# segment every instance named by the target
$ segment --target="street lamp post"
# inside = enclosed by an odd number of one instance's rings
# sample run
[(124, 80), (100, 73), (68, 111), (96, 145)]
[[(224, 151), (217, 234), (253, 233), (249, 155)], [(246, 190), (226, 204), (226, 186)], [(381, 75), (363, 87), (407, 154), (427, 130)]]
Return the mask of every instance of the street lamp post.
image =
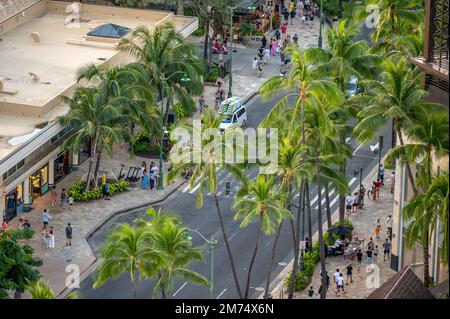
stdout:
[[(232, 60), (233, 32), (233, 20), (234, 10), (240, 6), (244, 1), (241, 1), (238, 5), (234, 6), (227, 6), (230, 11), (230, 45), (229, 52), (230, 56), (229, 63), (229, 81), (228, 94), (228, 98), (232, 97)], [(249, 5), (248, 10), (252, 11), (255, 10), (255, 7)]]
[(322, 48), (322, 33), (323, 15), (323, 0), (321, 0), (320, 3), (320, 9), (319, 26), (319, 30), (318, 47), (321, 48)]
[(379, 136), (379, 141), (378, 146), (379, 144), (378, 151), (378, 179), (381, 179), (381, 156), (383, 145), (383, 136)]
[[(302, 224), (301, 231), (301, 241), (305, 241), (305, 204), (306, 196), (305, 189), (303, 191), (303, 197), (304, 195), (302, 202), (301, 215), (302, 213), (301, 220)], [(300, 265), (299, 270), (302, 271), (304, 270), (304, 246), (302, 245), (300, 252)], [(304, 184), (304, 188), (307, 188), (305, 186)]]
[(180, 71), (176, 71), (167, 78), (163, 75), (160, 76), (161, 86), (160, 85), (161, 107), (161, 123), (162, 127), (161, 128), (160, 149), (159, 168), (159, 172), (157, 189), (164, 190), (163, 175), (164, 177), (163, 168), (163, 152), (165, 128), (164, 125), (164, 90), (167, 86), (167, 81), (172, 77), (178, 74), (183, 74), (182, 82), (187, 82), (190, 80), (187, 76), (186, 72)]
[(209, 245), (211, 257), (211, 261), (210, 278), (211, 283), (210, 292), (210, 299), (213, 299), (214, 285), (214, 264), (215, 248), (217, 244), (217, 240), (214, 239), (214, 235), (213, 237), (212, 235), (210, 240), (206, 239), (200, 232), (194, 229), (190, 229), (188, 230), (196, 233)]

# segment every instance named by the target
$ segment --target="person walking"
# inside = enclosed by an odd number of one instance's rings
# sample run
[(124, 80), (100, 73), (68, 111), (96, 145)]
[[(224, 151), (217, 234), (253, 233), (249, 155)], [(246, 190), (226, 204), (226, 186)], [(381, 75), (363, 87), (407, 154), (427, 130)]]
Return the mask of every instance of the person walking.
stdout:
[(395, 172), (393, 171), (390, 176), (389, 178), (389, 182), (391, 187), (390, 188), (390, 193), (394, 194), (395, 184)]
[(203, 110), (205, 106), (205, 100), (203, 95), (202, 95), (199, 100), (198, 102), (199, 104), (199, 111), (201, 115), (203, 112)]
[(377, 262), (377, 258), (379, 253), (379, 250), (378, 245), (376, 245), (373, 251), (373, 259), (375, 264)]
[(267, 43), (267, 39), (265, 35), (264, 34), (261, 40), (261, 43), (263, 48), (266, 48)]
[(336, 294), (339, 298), (340, 294), (340, 292), (341, 290), (343, 295), (345, 293), (344, 288), (344, 278), (342, 274), (343, 273), (340, 273), (337, 279), (337, 289)]
[(352, 275), (353, 271), (352, 263), (349, 263), (346, 268), (346, 274), (347, 276), (346, 281), (346, 285), (349, 285), (349, 280), (351, 284), (352, 283), (353, 283)]
[(382, 184), (380, 180), (381, 179), (377, 179), (377, 181), (375, 183), (376, 197), (379, 198), (380, 196), (380, 191)]
[(387, 231), (387, 235), (391, 241), (392, 238), (392, 230), (393, 222), (392, 217), (393, 216), (389, 215), (386, 221)]
[(57, 202), (58, 196), (56, 189), (56, 188), (57, 187), (53, 186), (51, 191), (51, 195), (52, 207), (56, 206)]
[(384, 256), (383, 261), (386, 261), (386, 255), (388, 258), (388, 260), (390, 260), (390, 256), (391, 244), (389, 241), (388, 237), (383, 244)]
[(44, 250), (48, 249), (47, 248), (47, 230), (45, 226), (43, 226), (41, 230), (40, 237), (43, 251)]
[(351, 194), (348, 194), (345, 198), (345, 204), (347, 216), (351, 216), (350, 215), (352, 209), (353, 197), (352, 198)]
[(372, 193), (371, 191), (372, 199), (375, 200), (376, 200), (377, 189), (377, 185), (375, 181), (373, 181), (372, 186)]
[(47, 246), (51, 249), (54, 249), (55, 247), (55, 236), (53, 227), (50, 227), (50, 229), (48, 233), (49, 241), (49, 245)]
[(155, 186), (156, 176), (156, 175), (155, 171), (151, 171), (150, 174), (150, 179), (149, 177), (150, 183), (150, 188), (152, 191)]
[(142, 189), (147, 189), (148, 187), (148, 177), (147, 170), (144, 170), (141, 184)]
[(337, 284), (337, 280), (340, 274), (339, 269), (336, 269), (336, 271), (333, 275), (334, 279), (334, 283)]
[(257, 69), (258, 61), (257, 57), (254, 57), (252, 64), (252, 68), (254, 73), (257, 73)]
[(110, 186), (108, 181), (107, 180), (104, 186), (104, 199), (106, 200), (110, 200), (109, 192), (109, 188)]
[(74, 200), (72, 196), (69, 196), (68, 201), (69, 205), (69, 209), (72, 210), (73, 208), (73, 206)]
[(69, 222), (65, 228), (66, 244), (66, 246), (71, 246), (72, 237), (72, 233), (73, 231), (71, 226), (71, 222), (70, 224)]
[(312, 299), (314, 297), (315, 293), (313, 287), (314, 286), (310, 286), (310, 289), (308, 291), (308, 299)]
[(60, 196), (60, 202), (62, 209), (65, 209), (66, 207), (66, 200), (67, 196), (65, 190), (65, 188), (63, 188)]
[(361, 184), (359, 189), (358, 196), (358, 206), (361, 210), (364, 206), (364, 202), (365, 194), (366, 191), (363, 185)]
[(358, 201), (359, 195), (358, 197), (358, 192), (355, 192), (352, 198), (352, 212), (355, 213), (357, 212), (358, 205)]
[(263, 52), (264, 56), (264, 64), (268, 64), (269, 63), (270, 55), (270, 49), (267, 47), (266, 47)]
[(298, 37), (297, 33), (295, 33), (292, 40), (293, 40), (293, 42), (298, 48)]
[(372, 250), (368, 249), (367, 249), (366, 253), (367, 259), (368, 264), (372, 264), (373, 263), (372, 258), (372, 254), (373, 254)]
[(379, 239), (380, 237), (381, 228), (381, 224), (379, 219), (378, 218), (374, 224), (374, 230), (376, 238)]
[(358, 271), (360, 271), (361, 263), (362, 265), (363, 254), (361, 250), (362, 249), (359, 249), (356, 255), (358, 264)]
[(371, 236), (367, 245), (367, 249), (373, 251), (374, 247), (374, 244), (373, 239)]
[(281, 31), (282, 35), (281, 39), (284, 40), (286, 37), (287, 28), (287, 24), (286, 23), (283, 23), (282, 27), (281, 25)]
[(42, 219), (44, 227), (47, 227), (48, 224), (50, 219), (52, 219), (52, 218), (47, 211), (47, 209), (44, 209), (42, 216)]

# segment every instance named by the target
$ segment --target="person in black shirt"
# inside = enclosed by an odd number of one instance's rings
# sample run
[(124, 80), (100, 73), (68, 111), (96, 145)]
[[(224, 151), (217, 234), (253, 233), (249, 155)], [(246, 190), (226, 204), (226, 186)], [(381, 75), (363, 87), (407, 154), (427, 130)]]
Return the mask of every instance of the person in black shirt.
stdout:
[(356, 256), (357, 256), (358, 267), (358, 271), (360, 271), (360, 269), (362, 262), (363, 255), (361, 251), (361, 249), (359, 249)]
[(315, 295), (314, 291), (313, 286), (310, 286), (310, 289), (308, 291), (308, 298), (313, 298), (314, 294)]
[(367, 259), (368, 264), (372, 264), (372, 250), (369, 249), (366, 251)]
[(267, 44), (267, 38), (265, 36), (264, 34), (261, 40), (262, 47), (265, 48)]
[(346, 273), (347, 277), (347, 280), (346, 285), (350, 284), (349, 283), (349, 279), (351, 284), (352, 282), (353, 284), (352, 276), (353, 268), (351, 263), (346, 267), (347, 271)]

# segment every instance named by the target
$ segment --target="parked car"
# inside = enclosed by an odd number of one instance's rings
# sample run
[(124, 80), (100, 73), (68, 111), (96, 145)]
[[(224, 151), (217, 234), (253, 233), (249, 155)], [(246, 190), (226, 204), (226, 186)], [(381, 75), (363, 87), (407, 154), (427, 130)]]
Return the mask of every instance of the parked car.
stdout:
[(351, 76), (346, 88), (345, 91), (346, 96), (353, 96), (361, 92), (361, 90), (358, 86), (358, 81), (357, 77), (353, 76)]

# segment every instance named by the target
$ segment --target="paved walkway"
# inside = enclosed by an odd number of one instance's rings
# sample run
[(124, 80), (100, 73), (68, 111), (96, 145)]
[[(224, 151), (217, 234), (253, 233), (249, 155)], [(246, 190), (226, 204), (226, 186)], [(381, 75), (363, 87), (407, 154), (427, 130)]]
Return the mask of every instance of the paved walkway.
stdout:
[[(113, 215), (118, 212), (148, 205), (153, 202), (160, 200), (175, 190), (182, 184), (184, 180), (179, 180), (162, 190), (145, 190), (136, 185), (131, 185), (129, 191), (117, 194), (107, 201), (101, 199), (83, 203), (74, 203), (73, 211), (67, 208), (64, 210), (60, 207), (51, 207), (50, 192), (32, 202), (32, 211), (18, 216), (29, 220), (35, 233), (31, 243), (35, 250), (35, 256), (43, 259), (43, 264), (39, 269), (44, 280), (48, 281), (55, 294), (59, 294), (66, 289), (66, 278), (69, 274), (65, 269), (69, 264), (77, 265), (81, 274), (97, 260), (85, 238)], [(153, 159), (138, 157), (131, 159), (127, 151), (118, 146), (114, 152), (113, 158), (109, 158), (105, 155), (99, 171), (111, 169), (115, 176), (119, 176), (120, 167), (121, 163), (131, 166), (139, 166), (144, 159), (149, 165), (151, 160), (157, 162), (157, 158)], [(42, 249), (40, 238), (40, 233), (42, 225), (42, 215), (43, 209), (47, 209), (52, 218), (49, 225), (54, 227), (56, 244), (54, 249)], [(68, 187), (87, 174), (88, 160), (86, 160), (77, 171), (72, 172), (55, 186), (59, 195), (62, 189)], [(73, 229), (73, 238), (71, 247), (65, 247), (65, 226), (70, 222)], [(19, 218), (15, 218), (12, 224), (14, 228)]]
[[(354, 235), (360, 237), (365, 237), (365, 249), (371, 236), (374, 240), (374, 244), (378, 246), (380, 253), (378, 260), (375, 264), (379, 267), (379, 284), (381, 285), (395, 274), (396, 272), (390, 268), (390, 260), (383, 261), (383, 249), (382, 245), (387, 237), (386, 219), (392, 212), (394, 197), (390, 192), (390, 186), (386, 181), (380, 192), (380, 197), (375, 200), (369, 199), (365, 196), (365, 206), (356, 213), (354, 213), (349, 217), (354, 226)], [(371, 273), (367, 267), (366, 248), (363, 252), (363, 263), (359, 272), (356, 260), (352, 262), (353, 270), (353, 283), (345, 286), (345, 294), (341, 294), (338, 298), (334, 292), (333, 275), (338, 268), (346, 280), (346, 267), (351, 261), (340, 256), (334, 257), (328, 257), (326, 260), (326, 266), (330, 279), (330, 287), (327, 293), (327, 299), (363, 299), (376, 289), (373, 287), (369, 288), (366, 284), (366, 280)], [(293, 294), (295, 299), (306, 299), (309, 287), (312, 286), (316, 293), (321, 284), (320, 277), (320, 272), (321, 268), (319, 263), (315, 269), (311, 284), (304, 291)], [(377, 177), (377, 166), (363, 181), (363, 185), (367, 188)], [(287, 292), (285, 288), (281, 293), (281, 285), (280, 283), (273, 292), (273, 298), (287, 298)], [(380, 239), (376, 239), (374, 231), (374, 224), (379, 217), (382, 228), (380, 235)], [(284, 275), (292, 270), (292, 262), (286, 268)], [(333, 216), (333, 224), (338, 218), (338, 212), (336, 211)], [(391, 171), (385, 170), (385, 177), (390, 176)], [(323, 230), (327, 229), (325, 221)], [(315, 242), (317, 239), (317, 232), (314, 237)], [(313, 298), (319, 299), (320, 295)]]

